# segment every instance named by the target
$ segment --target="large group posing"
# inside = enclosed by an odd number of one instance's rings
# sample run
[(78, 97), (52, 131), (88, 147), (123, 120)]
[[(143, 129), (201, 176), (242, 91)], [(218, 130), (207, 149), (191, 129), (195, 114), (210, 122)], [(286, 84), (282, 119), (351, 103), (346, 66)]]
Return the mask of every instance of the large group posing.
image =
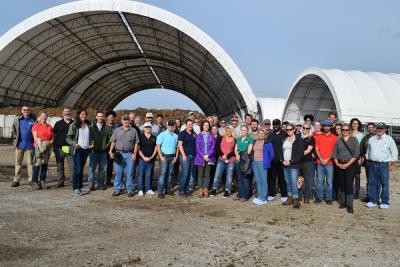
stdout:
[(64, 187), (65, 181), (64, 162), (67, 161), (71, 177), (73, 194), (79, 197), (87, 193), (83, 188), (84, 167), (89, 156), (88, 191), (103, 190), (113, 186), (113, 196), (117, 197), (126, 191), (128, 197), (133, 197), (137, 185), (137, 196), (156, 195), (152, 189), (155, 161), (159, 160), (159, 175), (157, 185), (158, 198), (173, 194), (176, 186), (180, 196), (186, 198), (197, 189), (195, 195), (201, 198), (220, 194), (227, 199), (233, 192), (234, 181), (238, 187), (234, 200), (245, 202), (253, 197), (252, 202), (257, 205), (263, 205), (275, 199), (278, 192), (283, 205), (298, 208), (303, 200), (305, 204), (326, 202), (330, 206), (335, 199), (341, 208), (352, 214), (354, 199), (359, 199), (361, 167), (365, 168), (367, 180), (365, 201), (367, 207), (389, 208), (389, 171), (393, 169), (398, 158), (398, 152), (395, 142), (386, 132), (386, 123), (367, 123), (364, 135), (361, 121), (355, 117), (348, 123), (338, 123), (336, 112), (330, 112), (327, 120), (315, 121), (313, 115), (305, 115), (303, 124), (293, 124), (276, 119), (272, 121), (265, 119), (260, 126), (259, 121), (250, 114), (246, 114), (242, 125), (238, 116), (231, 116), (229, 125), (227, 119), (211, 116), (200, 122), (191, 111), (183, 124), (180, 119), (164, 121), (164, 116), (147, 113), (143, 125), (141, 117), (132, 112), (122, 116), (120, 124), (116, 123), (116, 113), (97, 111), (95, 120), (89, 122), (87, 110), (78, 110), (76, 118), (72, 118), (70, 108), (64, 108), (61, 120), (57, 121), (53, 127), (47, 122), (48, 116), (43, 111), (37, 119), (25, 105), (13, 124), (13, 137), (16, 149), (15, 175), (12, 187), (20, 186), (21, 170), (24, 154), (27, 159), (29, 184), (35, 189), (45, 189), (50, 155), (53, 150), (57, 164), (57, 187)]

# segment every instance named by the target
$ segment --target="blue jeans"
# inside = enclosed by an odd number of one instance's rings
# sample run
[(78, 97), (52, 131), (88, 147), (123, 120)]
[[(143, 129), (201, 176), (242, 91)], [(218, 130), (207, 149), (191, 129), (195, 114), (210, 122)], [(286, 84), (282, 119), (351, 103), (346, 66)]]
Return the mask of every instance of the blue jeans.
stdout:
[(316, 198), (320, 200), (324, 200), (324, 195), (326, 201), (332, 201), (332, 191), (333, 187), (332, 183), (333, 179), (333, 165), (325, 165), (317, 164), (317, 181)]
[(182, 193), (186, 193), (188, 189), (189, 185), (189, 182), (194, 180), (195, 177), (193, 175), (193, 169), (195, 168), (194, 163), (194, 156), (190, 155), (187, 155), (187, 157), (186, 161), (183, 161), (182, 157), (180, 154), (179, 158), (181, 169), (179, 177), (179, 192)]
[(114, 162), (115, 173), (114, 184), (114, 191), (118, 193), (121, 189), (123, 176), (123, 172), (125, 173), (126, 183), (126, 189), (128, 193), (133, 192), (133, 168), (134, 164), (132, 160), (132, 153), (128, 152), (129, 153), (121, 153), (123, 158), (123, 159), (120, 165)]
[(225, 191), (231, 192), (232, 186), (232, 181), (233, 171), (235, 167), (235, 161), (226, 163), (226, 162), (222, 160), (218, 160), (216, 168), (215, 175), (213, 183), (213, 189), (218, 190), (221, 184), (221, 180), (224, 170), (226, 170), (226, 178)]
[(139, 158), (138, 163), (138, 180), (137, 182), (139, 191), (143, 191), (143, 177), (144, 179), (144, 186), (145, 192), (149, 191), (151, 188), (151, 178), (152, 172), (154, 168), (154, 161), (150, 161), (146, 162), (141, 158)]
[(107, 160), (107, 154), (108, 153), (105, 152), (101, 153), (89, 153), (89, 160), (90, 158), (89, 166), (89, 170), (88, 177), (89, 187), (94, 187), (95, 185), (95, 172), (98, 165), (98, 170), (97, 185), (100, 187), (104, 187), (105, 176)]
[[(369, 197), (369, 201), (376, 204), (380, 197), (383, 204), (389, 204), (389, 163), (380, 163), (368, 161), (368, 165), (369, 171), (368, 191)], [(380, 188), (382, 188), (381, 193)]]
[[(165, 161), (160, 161), (160, 173), (158, 181), (158, 193), (170, 192), (171, 188), (172, 176), (174, 166), (173, 162), (174, 156), (165, 156)], [(167, 180), (165, 183), (165, 179)]]
[(248, 199), (250, 194), (250, 186), (249, 177), (247, 177), (246, 173), (242, 172), (240, 167), (240, 163), (241, 162), (237, 161), (235, 163), (237, 175), (238, 177), (238, 187), (239, 185), (237, 197), (241, 198)]
[(257, 190), (258, 198), (263, 201), (266, 201), (267, 199), (268, 185), (267, 181), (268, 175), (268, 170), (264, 169), (264, 165), (263, 161), (253, 161), (253, 172), (257, 188)]
[(78, 189), (82, 189), (83, 187), (83, 170), (89, 153), (89, 149), (84, 149), (80, 148), (75, 150), (74, 161), (74, 166), (73, 185), (73, 190)]
[(299, 197), (297, 181), (298, 179), (298, 174), (299, 170), (296, 168), (284, 168), (284, 174), (287, 187), (287, 193), (288, 197), (293, 197), (291, 198), (298, 199)]

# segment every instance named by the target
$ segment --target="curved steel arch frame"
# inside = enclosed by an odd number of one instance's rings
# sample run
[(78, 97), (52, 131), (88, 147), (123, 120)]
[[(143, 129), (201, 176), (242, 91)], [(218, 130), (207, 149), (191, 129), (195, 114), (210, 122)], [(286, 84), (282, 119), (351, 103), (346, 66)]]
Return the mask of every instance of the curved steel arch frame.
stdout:
[[(148, 86), (168, 87), (189, 97), (207, 113), (207, 102), (213, 111), (227, 116), (234, 113), (242, 114), (246, 112), (258, 114), (257, 100), (243, 74), (225, 51), (211, 38), (195, 26), (182, 18), (165, 10), (139, 2), (120, 0), (96, 0), (71, 2), (40, 12), (17, 25), (0, 38), (0, 105), (15, 104), (61, 105), (65, 103), (82, 104), (86, 100), (77, 98), (72, 100), (68, 97), (78, 84), (87, 83), (80, 92), (79, 97), (83, 97), (92, 90), (91, 86), (101, 87), (100, 83), (104, 75), (113, 71), (95, 77), (96, 69), (106, 66), (111, 67), (108, 63), (125, 57), (137, 58), (138, 65), (147, 67), (152, 77), (143, 73), (139, 83), (124, 73), (125, 78), (117, 71), (116, 78), (121, 77), (116, 94), (108, 104), (114, 105), (132, 92), (143, 90)], [(219, 103), (214, 102), (222, 96)], [(84, 79), (91, 75), (91, 80)], [(93, 103), (97, 104), (96, 97)]]

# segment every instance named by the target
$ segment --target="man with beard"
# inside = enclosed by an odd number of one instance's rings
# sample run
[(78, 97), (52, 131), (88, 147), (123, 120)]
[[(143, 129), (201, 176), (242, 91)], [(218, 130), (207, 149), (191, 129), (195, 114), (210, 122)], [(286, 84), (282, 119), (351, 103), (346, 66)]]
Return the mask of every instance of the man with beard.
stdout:
[(266, 135), (266, 140), (268, 136), (272, 131), (271, 128), (271, 121), (269, 119), (265, 119), (263, 122), (263, 130), (265, 131)]
[(73, 121), (71, 114), (71, 109), (67, 107), (63, 108), (63, 119), (56, 122), (53, 129), (54, 138), (54, 152), (56, 160), (57, 168), (58, 181), (57, 186), (58, 188), (63, 187), (65, 182), (64, 165), (65, 159), (67, 159), (68, 167), (69, 167), (70, 181), (72, 181), (72, 177), (74, 169), (74, 160), (72, 155), (66, 154), (62, 151), (62, 146), (67, 146), (66, 139), (69, 127), (69, 126)]
[(283, 131), (281, 127), (281, 121), (278, 119), (274, 119), (272, 125), (273, 123), (273, 132), (270, 133), (268, 137), (272, 144), (274, 149), (274, 158), (271, 164), (271, 174), (268, 178), (268, 201), (272, 201), (276, 194), (276, 180), (278, 180), (281, 197), (281, 202), (286, 202), (287, 198), (287, 188), (284, 176), (282, 161), (283, 163), (283, 143), (287, 136), (286, 132)]
[(317, 181), (316, 196), (315, 203), (319, 203), (325, 200), (328, 205), (332, 205), (333, 177), (334, 173), (332, 157), (333, 152), (335, 144), (337, 139), (336, 135), (331, 133), (332, 124), (333, 124), (331, 120), (324, 120), (322, 124), (323, 128), (323, 133), (316, 138), (315, 143), (315, 150), (317, 157)]

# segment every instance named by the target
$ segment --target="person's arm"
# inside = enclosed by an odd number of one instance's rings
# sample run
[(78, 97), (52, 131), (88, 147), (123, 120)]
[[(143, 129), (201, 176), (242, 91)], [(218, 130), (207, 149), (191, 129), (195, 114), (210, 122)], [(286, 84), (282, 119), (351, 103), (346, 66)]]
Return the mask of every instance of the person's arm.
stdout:
[(254, 143), (250, 143), (247, 150), (248, 155), (251, 155), (253, 149)]
[(312, 151), (314, 147), (314, 142), (312, 138), (311, 141), (311, 142), (308, 146), (306, 150), (304, 150), (304, 156), (307, 155), (312, 152)]
[(132, 161), (136, 161), (137, 154), (138, 152), (138, 148), (139, 144), (137, 143), (135, 143), (133, 148)]
[(185, 162), (187, 159), (183, 146), (183, 142), (184, 141), (180, 140), (178, 142), (178, 149), (182, 156), (182, 160)]
[(55, 140), (54, 132), (53, 131), (53, 127), (51, 130), (51, 134), (50, 147), (52, 146)]
[(236, 160), (239, 161), (240, 157), (239, 155), (238, 148), (237, 144), (235, 144), (235, 148), (234, 149), (236, 157)]
[(150, 161), (151, 160), (156, 157), (156, 156), (158, 152), (156, 147), (155, 145), (154, 150), (152, 156), (150, 157)]
[(111, 142), (110, 148), (109, 151), (109, 155), (111, 159), (114, 159), (114, 155), (113, 151), (115, 147), (116, 143), (117, 142)]
[(395, 142), (392, 137), (390, 141), (390, 147), (389, 145), (391, 156), (391, 162), (389, 164), (389, 169), (390, 171), (394, 171), (396, 167), (395, 163), (398, 159), (398, 150)]
[(145, 161), (146, 161), (146, 157), (142, 152), (140, 148), (141, 148), (141, 146), (139, 143), (138, 148), (138, 155)]
[(32, 130), (32, 134), (34, 139), (34, 142), (37, 144), (40, 139), (39, 139), (37, 135), (37, 131), (34, 127)]

